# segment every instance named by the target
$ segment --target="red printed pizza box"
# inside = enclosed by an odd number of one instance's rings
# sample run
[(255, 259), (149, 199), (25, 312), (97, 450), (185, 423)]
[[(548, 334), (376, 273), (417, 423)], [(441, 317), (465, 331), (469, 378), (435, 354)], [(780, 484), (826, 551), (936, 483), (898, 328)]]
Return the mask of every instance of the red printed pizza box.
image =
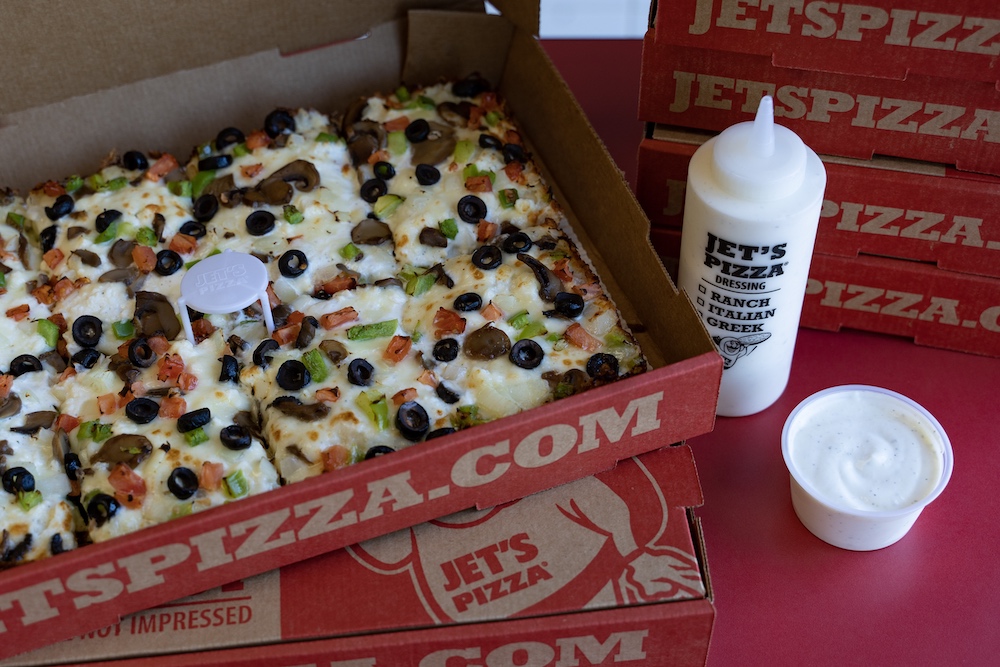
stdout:
[(237, 665), (362, 664), (366, 665), (469, 664), (593, 665), (642, 664), (704, 665), (714, 616), (699, 526), (692, 510), (703, 501), (690, 448), (680, 444), (622, 462), (614, 469), (525, 498), (484, 510), (468, 510), (125, 617), (115, 625), (2, 662), (7, 667), (105, 661), (112, 664), (141, 657), (146, 665), (224, 664)]
[(1000, 140), (1000, 94), (993, 82), (966, 81), (911, 74), (904, 81), (775, 66), (769, 57), (712, 49), (683, 47), (657, 41), (652, 30), (645, 36), (640, 84), (639, 117), (645, 121), (718, 132), (736, 123), (752, 120), (761, 98), (768, 93), (773, 96), (775, 120), (798, 134), (817, 153), (869, 160), (876, 154), (952, 165), (964, 171), (1000, 175), (1000, 154), (994, 147)]
[(713, 49), (768, 57), (775, 66), (901, 80), (915, 74), (938, 77), (945, 81), (968, 80), (996, 84), (1000, 39), (1000, 6), (990, 0), (962, 0), (954, 3), (937, 0), (874, 0), (863, 3), (830, 3), (819, 0), (791, 3), (759, 3), (753, 0), (665, 0), (655, 4), (655, 40), (683, 47)]
[[(816, 244), (816, 253), (848, 257), (864, 254), (932, 262), (944, 270), (1000, 278), (1000, 178), (957, 171), (944, 165), (887, 158), (864, 161), (822, 155), (828, 178)], [(653, 227), (680, 229), (683, 219), (683, 204), (688, 164), (696, 148), (709, 137), (707, 133), (658, 127), (639, 145), (637, 196), (650, 218)], [(665, 240), (660, 240), (658, 249), (663, 255)]]
[[(707, 432), (713, 427), (722, 363), (688, 302), (670, 282), (648, 240), (648, 220), (536, 39), (539, 4), (498, 2), (500, 17), (477, 11), (439, 11), (452, 4), (393, 2), (365, 8), (350, 2), (332, 2), (312, 9), (307, 23), (289, 21), (285, 6), (196, 5), (183, 12), (152, 4), (105, 22), (111, 5), (33, 4), (8, 21), (9, 68), (17, 70), (0, 105), (1, 182), (23, 187), (61, 173), (83, 173), (112, 146), (163, 145), (163, 137), (174, 137), (176, 155), (227, 125), (251, 127), (278, 105), (340, 109), (362, 92), (396, 89), (400, 82), (432, 81), (478, 73), (499, 86), (561, 201), (582, 244), (651, 362), (650, 372), (329, 474), (0, 573), (0, 658), (112, 625), (128, 614), (472, 507), (487, 508), (614, 467), (617, 461)], [(249, 32), (211, 30), (238, 14)], [(46, 17), (55, 11), (72, 30), (54, 30)], [(144, 58), (134, 58), (134, 43), (157, 44)], [(87, 45), (98, 29), (105, 36), (100, 51)], [(53, 73), (51, 77), (33, 77), (41, 68)], [(72, 71), (55, 65), (73, 61)]]
[(917, 344), (995, 357), (1000, 356), (1000, 280), (945, 271), (924, 263), (868, 256), (851, 259), (820, 254), (814, 254), (801, 317), (801, 326), (832, 331), (848, 328), (909, 337)]

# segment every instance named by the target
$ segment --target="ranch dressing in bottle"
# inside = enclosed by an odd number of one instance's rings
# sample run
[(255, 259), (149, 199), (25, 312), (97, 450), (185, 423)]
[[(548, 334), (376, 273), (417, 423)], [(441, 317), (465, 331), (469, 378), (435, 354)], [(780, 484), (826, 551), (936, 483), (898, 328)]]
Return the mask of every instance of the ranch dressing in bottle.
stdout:
[(763, 97), (754, 121), (735, 124), (701, 146), (690, 161), (685, 201), (678, 284), (688, 294), (724, 360), (717, 415), (740, 416), (757, 413), (777, 401), (787, 384), (826, 181), (826, 169), (816, 154), (791, 131), (774, 123), (772, 97)]

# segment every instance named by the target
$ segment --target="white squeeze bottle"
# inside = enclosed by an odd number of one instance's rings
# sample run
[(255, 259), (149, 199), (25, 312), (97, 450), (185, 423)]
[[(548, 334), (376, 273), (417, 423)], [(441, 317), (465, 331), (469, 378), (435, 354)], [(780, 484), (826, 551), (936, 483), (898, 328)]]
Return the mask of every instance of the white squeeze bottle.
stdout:
[(717, 415), (740, 416), (757, 413), (777, 401), (787, 385), (825, 186), (826, 170), (819, 158), (795, 133), (773, 122), (773, 100), (765, 95), (752, 122), (737, 123), (701, 146), (692, 157), (688, 172), (679, 266), (679, 287), (687, 292), (724, 361)]

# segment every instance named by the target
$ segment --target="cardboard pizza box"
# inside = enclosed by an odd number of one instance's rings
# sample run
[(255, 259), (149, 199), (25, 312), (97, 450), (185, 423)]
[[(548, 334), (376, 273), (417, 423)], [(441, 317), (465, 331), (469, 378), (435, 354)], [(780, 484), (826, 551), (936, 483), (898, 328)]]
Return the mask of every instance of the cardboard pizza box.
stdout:
[(146, 665), (224, 664), (229, 665), (411, 665), (466, 664), (597, 665), (639, 664), (704, 665), (715, 615), (695, 507), (703, 502), (691, 450), (682, 444), (623, 461), (615, 469), (488, 510), (469, 510), (128, 616), (112, 626), (1, 662), (2, 667), (135, 662)]
[(649, 223), (589, 123), (537, 41), (538, 2), (494, 2), (504, 15), (486, 15), (480, 3), (457, 0), (355, 3), (346, 0), (295, 5), (235, 2), (138, 3), (125, 11), (115, 2), (52, 2), (0, 4), (7, 72), (0, 104), (0, 182), (23, 188), (41, 180), (92, 171), (111, 148), (153, 146), (180, 154), (228, 125), (255, 127), (277, 106), (337, 109), (363, 93), (479, 72), (504, 94), (584, 246), (651, 361), (652, 371), (628, 380), (317, 478), (111, 541), (0, 572), (0, 658), (112, 625), (125, 615), (471, 507), (491, 507), (613, 467), (617, 461), (712, 430), (722, 363), (688, 301), (670, 282), (648, 240)]
[(1000, 175), (1000, 152), (994, 149), (1000, 138), (1000, 92), (994, 82), (910, 73), (904, 79), (882, 78), (775, 65), (770, 54), (740, 53), (716, 47), (700, 48), (672, 44), (652, 28), (644, 38), (638, 117), (645, 121), (718, 132), (736, 123), (752, 120), (762, 96), (772, 94), (776, 121), (796, 132), (815, 152), (867, 160), (882, 155), (953, 165), (963, 171)]
[(997, 84), (999, 79), (996, 67), (1000, 53), (1000, 5), (990, 0), (905, 0), (867, 0), (863, 3), (831, 3), (815, 0), (793, 3), (759, 3), (746, 0), (658, 0), (655, 25), (656, 39), (673, 45), (766, 56), (775, 66), (901, 80), (915, 74), (937, 77), (953, 83), (967, 80)]
[[(853, 259), (861, 254), (929, 262), (949, 272), (964, 273), (1000, 278), (1000, 177), (964, 173), (943, 165), (887, 158), (864, 161), (822, 155), (828, 178), (814, 252)], [(695, 150), (709, 137), (708, 133), (656, 126), (639, 147), (636, 193), (654, 228), (680, 229), (683, 219), (683, 203), (689, 161)], [(668, 239), (661, 239), (658, 247), (668, 243)]]

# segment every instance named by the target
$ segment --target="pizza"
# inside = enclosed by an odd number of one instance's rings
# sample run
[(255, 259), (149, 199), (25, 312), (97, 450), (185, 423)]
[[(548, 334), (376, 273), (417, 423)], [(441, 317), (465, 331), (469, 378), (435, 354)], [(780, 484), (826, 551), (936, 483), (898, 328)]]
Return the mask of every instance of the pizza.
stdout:
[[(545, 404), (646, 370), (645, 358), (587, 259), (506, 104), (485, 80), (472, 78), (362, 97), (339, 113), (280, 108), (268, 114), (259, 130), (225, 127), (182, 162), (169, 153), (131, 151), (111, 155), (96, 173), (41, 183), (24, 196), (2, 192), (3, 318), (0, 322), (0, 470), (2, 474), (0, 564), (13, 565), (111, 538), (318, 475)], [(187, 312), (192, 336), (186, 335), (178, 309), (184, 275), (196, 264), (220, 253), (239, 253), (261, 263), (267, 275), (266, 298), (231, 313)]]

